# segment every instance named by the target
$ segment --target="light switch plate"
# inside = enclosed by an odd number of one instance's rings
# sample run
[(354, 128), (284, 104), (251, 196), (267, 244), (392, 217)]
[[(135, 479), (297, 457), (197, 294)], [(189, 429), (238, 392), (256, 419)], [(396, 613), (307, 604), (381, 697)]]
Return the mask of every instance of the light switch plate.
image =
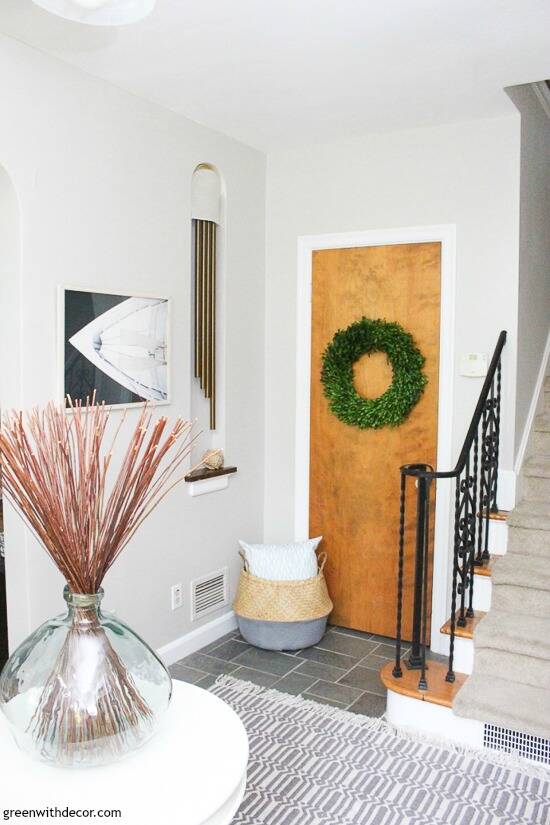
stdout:
[(461, 355), (460, 368), (460, 375), (467, 377), (482, 377), (486, 376), (488, 367), (488, 359), (486, 353), (466, 353)]

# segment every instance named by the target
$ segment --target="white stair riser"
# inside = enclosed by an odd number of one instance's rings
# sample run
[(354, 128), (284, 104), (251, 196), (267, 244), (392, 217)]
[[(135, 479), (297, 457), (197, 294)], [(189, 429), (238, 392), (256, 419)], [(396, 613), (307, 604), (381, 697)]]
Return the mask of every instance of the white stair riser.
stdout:
[(421, 701), (389, 690), (387, 696), (387, 705), (386, 714), (389, 722), (397, 726), (417, 731), (422, 734), (478, 748), (483, 747), (484, 724), (481, 722), (456, 716), (451, 709), (425, 701)]
[[(457, 672), (470, 674), (473, 670), (474, 654), (474, 648), (472, 639), (466, 639), (455, 636), (453, 671)], [(449, 634), (440, 634), (441, 642), (439, 649), (444, 656), (449, 656), (450, 640)], [(428, 685), (429, 683), (429, 670), (428, 672)]]
[(474, 595), (473, 602), (474, 610), (488, 612), (491, 605), (492, 585), (491, 578), (486, 576), (475, 576), (474, 581)]
[(490, 555), (502, 555), (506, 554), (508, 535), (508, 527), (505, 521), (490, 520), (489, 531), (489, 538), (488, 547)]
[(454, 656), (453, 669), (455, 672), (471, 674), (473, 670), (474, 658), (474, 647), (472, 639), (466, 639), (459, 637), (455, 637)]
[(550, 499), (550, 478), (530, 476), (525, 476), (523, 480), (523, 489), (526, 497), (537, 500), (546, 500)]

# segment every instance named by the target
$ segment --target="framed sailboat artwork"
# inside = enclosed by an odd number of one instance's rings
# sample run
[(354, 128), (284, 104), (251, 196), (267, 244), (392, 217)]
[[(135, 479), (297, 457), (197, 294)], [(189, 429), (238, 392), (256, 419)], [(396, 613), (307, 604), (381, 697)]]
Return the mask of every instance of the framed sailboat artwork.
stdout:
[(84, 402), (95, 393), (97, 403), (124, 407), (147, 402), (151, 404), (165, 404), (170, 402), (169, 299), (147, 295), (131, 295), (106, 291), (94, 291), (77, 288), (61, 287), (59, 291), (60, 363), (60, 380), (63, 399)]

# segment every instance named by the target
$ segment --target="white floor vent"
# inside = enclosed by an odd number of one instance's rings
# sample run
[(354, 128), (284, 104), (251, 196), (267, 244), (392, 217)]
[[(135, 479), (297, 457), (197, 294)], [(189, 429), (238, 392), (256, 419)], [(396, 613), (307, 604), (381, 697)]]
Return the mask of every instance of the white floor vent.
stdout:
[(228, 593), (228, 568), (226, 567), (191, 582), (191, 619), (194, 620), (212, 612), (227, 604), (229, 596)]
[(550, 764), (550, 740), (490, 724), (484, 724), (484, 747), (498, 750), (517, 755), (527, 759), (546, 764)]

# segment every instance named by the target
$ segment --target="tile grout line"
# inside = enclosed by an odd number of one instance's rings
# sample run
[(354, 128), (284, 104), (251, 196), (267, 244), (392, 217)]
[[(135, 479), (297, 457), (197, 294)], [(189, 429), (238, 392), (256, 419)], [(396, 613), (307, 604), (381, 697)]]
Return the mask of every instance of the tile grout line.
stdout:
[[(365, 692), (358, 688), (354, 688), (353, 686), (341, 686), (344, 687), (352, 687), (350, 688), (359, 690), (359, 695), (355, 697), (352, 701), (347, 703), (346, 707), (348, 706), (359, 699), (363, 694)], [(325, 697), (317, 693), (318, 698), (324, 699)], [(310, 692), (313, 686), (314, 688), (316, 686), (314, 685), (309, 688), (308, 687), (308, 692)], [(317, 680), (320, 681), (324, 681), (322, 680)], [(317, 694), (312, 694), (312, 695), (316, 695)], [(339, 700), (335, 700), (333, 701), (337, 701)], [(328, 683), (331, 684), (333, 683)]]
[[(366, 689), (362, 689), (351, 686), (341, 685), (344, 687), (349, 687), (360, 690), (359, 695), (355, 697), (348, 703), (340, 702), (337, 700), (332, 700), (334, 706), (342, 709), (347, 710), (367, 694), (374, 697), (382, 698), (381, 694), (375, 693)], [(320, 682), (324, 682), (335, 685), (339, 685), (339, 682), (330, 682), (329, 680), (317, 679), (314, 677), (309, 677), (314, 679), (313, 683), (300, 693), (295, 695), (301, 696), (306, 698), (310, 697), (314, 700), (327, 698), (320, 694), (316, 694), (311, 690)], [(287, 676), (295, 672), (298, 668), (294, 668), (282, 676), (255, 668), (246, 668), (268, 676), (279, 676), (271, 685), (265, 686), (269, 689), (276, 689), (277, 685)], [(218, 678), (216, 674), (212, 674), (202, 671), (196, 671), (202, 674), (199, 680), (191, 684), (199, 685), (205, 678), (210, 677)], [(219, 675), (233, 675), (235, 671), (231, 671), (228, 673)], [(305, 678), (308, 678), (308, 674), (303, 674)], [(239, 667), (248, 667), (240, 665)]]
[[(268, 688), (276, 688), (288, 675), (297, 674), (314, 680), (300, 695), (309, 695), (313, 698), (326, 699), (321, 695), (317, 696), (310, 691), (321, 682), (360, 690), (359, 695), (346, 704), (333, 699), (334, 705), (347, 710), (367, 694), (373, 697), (381, 698), (381, 694), (352, 685), (345, 685), (342, 681), (351, 671), (360, 666), (375, 673), (377, 668), (369, 668), (362, 662), (371, 655), (379, 655), (380, 646), (390, 642), (377, 641), (373, 649), (356, 660), (353, 665), (344, 668), (337, 665), (320, 662), (299, 656), (301, 649), (293, 652), (273, 651), (289, 658), (294, 658), (296, 664), (282, 675), (248, 665), (238, 660), (254, 646), (250, 645), (235, 632), (231, 637), (223, 639), (207, 653), (196, 652), (232, 670), (227, 670), (227, 675), (231, 675), (241, 668), (245, 668), (276, 679)], [(305, 673), (300, 673), (299, 669), (308, 662), (314, 665), (330, 667), (342, 671), (340, 675), (334, 680), (327, 678), (318, 678)], [(246, 645), (246, 649), (239, 653), (232, 659), (219, 659), (215, 654), (218, 649), (231, 641)], [(192, 665), (185, 665), (185, 658), (179, 661), (190, 669), (202, 674), (195, 684), (199, 684), (207, 678), (217, 676)], [(320, 644), (313, 646), (317, 649), (338, 656), (356, 659), (352, 654), (338, 651), (323, 647), (322, 639)], [(328, 631), (337, 636), (372, 642), (372, 638), (364, 638), (351, 634), (347, 634), (332, 628)]]
[[(265, 675), (276, 676), (278, 677), (277, 681), (298, 670), (305, 662), (313, 662), (313, 664), (322, 664), (306, 658), (301, 658), (296, 654), (290, 654), (277, 651), (272, 652), (279, 652), (283, 655), (296, 660), (296, 665), (282, 675), (277, 674), (270, 671), (264, 670), (259, 667), (253, 667), (240, 662), (239, 659), (247, 653), (249, 649), (254, 649), (252, 645), (248, 649), (240, 653), (235, 657), (229, 660), (216, 657), (213, 654), (215, 650), (208, 654), (202, 653), (203, 656), (214, 659), (216, 662), (223, 663), (227, 666), (234, 664), (236, 666), (233, 670), (243, 667), (245, 667), (251, 670), (255, 670)], [(339, 684), (341, 679), (342, 679), (358, 666), (362, 666), (361, 663), (366, 656), (357, 660), (354, 664), (347, 668), (340, 668), (336, 665), (326, 665), (329, 667), (335, 667), (343, 672), (336, 681), (332, 682), (328, 679), (316, 679), (316, 681), (326, 681), (333, 684)], [(342, 654), (323, 648), (327, 652), (333, 653), (336, 655), (346, 656), (350, 654)], [(199, 671), (202, 669), (194, 667), (191, 665), (185, 665), (195, 670)], [(367, 656), (372, 654), (375, 652), (371, 650), (371, 654), (367, 654)], [(230, 675), (232, 671), (229, 671), (228, 675)], [(201, 651), (197, 651), (197, 653), (201, 653)], [(185, 662), (185, 659), (180, 661)], [(309, 675), (304, 673), (304, 676)], [(374, 669), (369, 669), (374, 671)]]
[[(279, 681), (291, 673), (293, 673), (298, 670), (300, 666), (306, 662), (313, 660), (299, 658), (297, 654), (291, 657), (297, 660), (297, 664), (283, 675), (276, 681)], [(354, 665), (349, 668), (345, 670), (343, 674), (338, 678), (340, 679), (350, 672), (356, 665)], [(268, 671), (263, 671), (259, 668), (251, 668), (249, 669), (257, 670), (265, 674), (272, 675), (276, 675), (278, 674), (273, 674)], [(236, 657), (237, 658), (230, 661), (232, 662), (238, 662), (239, 657), (245, 654), (243, 652)], [(329, 681), (331, 680), (316, 679), (315, 683), (319, 681)], [(323, 664), (321, 663), (317, 663), (313, 662), (316, 664)], [(335, 682), (332, 684), (336, 684), (339, 682)], [(282, 654), (285, 655), (292, 655), (290, 654)], [(302, 675), (307, 676), (307, 673)], [(238, 665), (241, 666), (247, 666), (245, 665)], [(272, 685), (275, 686), (276, 682)], [(302, 651), (300, 650), (298, 653)]]

